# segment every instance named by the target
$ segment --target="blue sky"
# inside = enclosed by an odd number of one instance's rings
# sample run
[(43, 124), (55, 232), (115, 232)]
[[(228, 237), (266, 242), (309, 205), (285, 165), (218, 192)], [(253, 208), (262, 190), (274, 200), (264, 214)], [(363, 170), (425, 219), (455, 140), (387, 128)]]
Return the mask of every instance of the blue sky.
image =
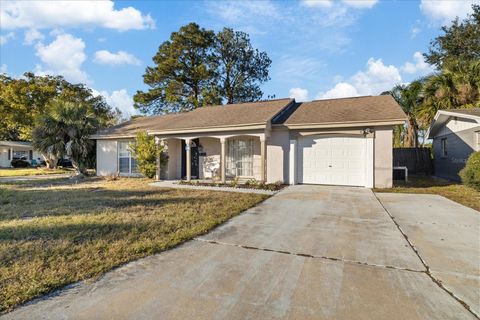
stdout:
[(192, 22), (217, 31), (226, 26), (249, 33), (253, 46), (267, 52), (273, 62), (270, 72), (271, 80), (262, 86), (265, 96), (274, 95), (279, 98), (292, 96), (301, 101), (326, 98), (375, 94), (391, 88), (395, 83), (406, 83), (433, 70), (424, 62), (421, 53), (426, 51), (430, 40), (439, 34), (441, 24), (447, 24), (456, 16), (465, 17), (470, 11), (471, 3), (480, 3), (480, 0), (455, 1), (398, 1), (376, 0), (331, 1), (327, 0), (283, 1), (72, 1), (65, 2), (32, 1), (0, 1), (0, 70), (16, 78), (28, 70), (40, 74), (61, 74), (70, 81), (87, 83), (98, 94), (104, 95), (109, 103), (127, 114), (134, 114), (132, 97), (136, 90), (146, 89), (142, 79), (145, 67), (152, 64), (151, 59), (160, 44), (183, 25)]

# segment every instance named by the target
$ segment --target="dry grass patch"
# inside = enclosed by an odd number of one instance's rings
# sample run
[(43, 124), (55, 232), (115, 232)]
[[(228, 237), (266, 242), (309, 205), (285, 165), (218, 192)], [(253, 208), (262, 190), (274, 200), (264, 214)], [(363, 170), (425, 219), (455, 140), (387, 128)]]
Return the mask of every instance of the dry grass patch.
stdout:
[(178, 189), (164, 189), (148, 186), (146, 180), (136, 179), (123, 179), (112, 181), (90, 179), (81, 183), (52, 185), (45, 183), (0, 184), (0, 312), (4, 312), (33, 298), (74, 282), (98, 276), (108, 270), (125, 263), (172, 247), (203, 233), (265, 199), (266, 195)]
[(38, 168), (0, 168), (0, 177), (26, 176), (44, 175), (70, 173), (74, 170), (70, 169), (66, 169), (60, 168), (56, 169)]
[(395, 182), (394, 188), (388, 189), (375, 189), (375, 192), (405, 193), (424, 194), (435, 194), (443, 196), (461, 204), (472, 208), (480, 212), (480, 192), (461, 184), (441, 179), (436, 179), (429, 177), (418, 177), (414, 176), (409, 178), (409, 182)]

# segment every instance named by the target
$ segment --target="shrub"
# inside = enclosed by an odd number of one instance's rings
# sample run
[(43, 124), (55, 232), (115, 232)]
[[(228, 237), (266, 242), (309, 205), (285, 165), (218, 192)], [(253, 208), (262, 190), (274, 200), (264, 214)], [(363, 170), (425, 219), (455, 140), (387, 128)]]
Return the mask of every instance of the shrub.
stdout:
[[(155, 137), (148, 135), (146, 131), (142, 131), (137, 133), (135, 141), (129, 145), (130, 150), (132, 153), (132, 155), (136, 160), (139, 172), (143, 175), (148, 178), (153, 178), (156, 173), (156, 162), (158, 155), (162, 153), (163, 149), (163, 146), (159, 146), (155, 141)], [(162, 154), (161, 161), (162, 165), (166, 163), (167, 159)]]
[(480, 150), (479, 152), (475, 152), (471, 154), (467, 161), (465, 168), (461, 170), (459, 174), (462, 180), (463, 184), (472, 188), (480, 192)]
[(258, 185), (258, 181), (255, 179), (254, 178), (247, 180), (244, 184), (245, 186), (254, 188)]

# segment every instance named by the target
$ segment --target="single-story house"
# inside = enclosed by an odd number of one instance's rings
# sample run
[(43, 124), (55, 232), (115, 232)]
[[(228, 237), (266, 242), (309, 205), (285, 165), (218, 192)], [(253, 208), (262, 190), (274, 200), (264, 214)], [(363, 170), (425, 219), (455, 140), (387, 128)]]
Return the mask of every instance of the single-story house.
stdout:
[(480, 151), (480, 108), (471, 108), (467, 109), (439, 110), (436, 114), (432, 123), (427, 133), (428, 138), (433, 140), (433, 152), (435, 175), (444, 178), (457, 181), (460, 180), (458, 172), (463, 169), (468, 158), (474, 151)]
[(33, 159), (40, 159), (42, 158), (41, 154), (36, 151), (33, 147), (31, 142), (15, 141), (0, 141), (0, 167), (11, 167), (11, 161), (14, 159), (20, 159), (22, 158), (30, 162)]
[(217, 177), (223, 181), (235, 178), (272, 182), (279, 181), (290, 184), (323, 184), (374, 187), (392, 187), (392, 132), (395, 125), (404, 124), (406, 119), (404, 112), (390, 95), (321, 100), (299, 103), (291, 98), (199, 108), (189, 112), (136, 118), (100, 132), (91, 137), (97, 140), (97, 174), (102, 176), (111, 175), (137, 175), (135, 160), (131, 156), (128, 145), (139, 131), (143, 130), (156, 137), (157, 142), (164, 145), (169, 164), (159, 169), (161, 179), (206, 179)]

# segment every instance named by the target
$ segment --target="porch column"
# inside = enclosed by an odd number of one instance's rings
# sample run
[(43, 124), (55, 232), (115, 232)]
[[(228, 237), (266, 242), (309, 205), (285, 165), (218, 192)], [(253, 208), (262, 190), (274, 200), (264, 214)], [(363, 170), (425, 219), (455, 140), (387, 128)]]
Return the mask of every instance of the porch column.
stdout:
[(191, 181), (191, 139), (185, 139), (186, 157), (186, 179), (187, 181)]
[(260, 167), (261, 180), (262, 182), (266, 182), (266, 148), (265, 137), (261, 138), (260, 137), (261, 159), (261, 169)]
[(292, 139), (291, 141), (290, 139), (290, 143), (289, 164), (289, 184), (294, 185), (296, 184), (297, 166), (296, 153), (297, 145), (297, 141), (296, 139)]
[[(160, 157), (160, 153), (158, 153), (156, 159), (156, 177), (155, 177), (158, 182), (161, 178), (161, 166)], [(157, 149), (158, 151), (160, 148), (161, 140), (157, 137), (155, 137), (155, 141)]]
[(225, 138), (220, 138), (221, 148), (221, 158), (220, 162), (221, 168), (220, 167), (221, 173), (221, 182), (224, 183), (225, 183), (226, 179), (226, 159)]

